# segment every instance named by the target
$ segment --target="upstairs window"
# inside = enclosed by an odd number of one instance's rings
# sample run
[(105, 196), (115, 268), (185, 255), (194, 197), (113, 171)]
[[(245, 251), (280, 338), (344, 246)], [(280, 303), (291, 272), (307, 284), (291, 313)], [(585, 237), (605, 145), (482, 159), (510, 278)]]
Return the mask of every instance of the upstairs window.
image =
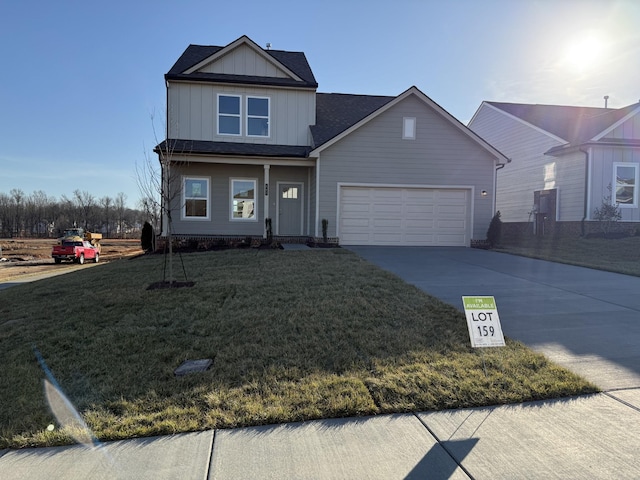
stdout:
[(416, 138), (416, 117), (403, 117), (403, 139), (412, 140)]
[(247, 97), (247, 136), (254, 136), (269, 137), (269, 98), (261, 97)]
[(183, 177), (183, 219), (209, 219), (209, 178), (199, 177)]
[(223, 135), (241, 135), (241, 97), (233, 95), (218, 95), (218, 134)]
[(256, 187), (257, 181), (253, 179), (231, 179), (231, 220), (248, 220), (253, 221), (257, 220), (256, 213)]
[(620, 163), (614, 163), (615, 193), (615, 198), (612, 200), (621, 207), (638, 207), (638, 193), (637, 189), (638, 179), (638, 164)]

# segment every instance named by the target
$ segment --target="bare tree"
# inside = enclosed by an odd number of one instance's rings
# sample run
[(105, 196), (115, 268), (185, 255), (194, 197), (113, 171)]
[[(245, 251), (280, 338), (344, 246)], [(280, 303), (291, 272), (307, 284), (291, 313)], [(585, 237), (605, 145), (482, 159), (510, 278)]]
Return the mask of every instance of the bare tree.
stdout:
[(10, 196), (4, 193), (0, 193), (0, 236), (5, 237), (9, 237), (11, 234), (13, 222), (12, 215), (12, 200)]
[(161, 234), (167, 241), (169, 251), (168, 255), (169, 265), (168, 282), (172, 285), (175, 281), (173, 273), (173, 233), (172, 210), (178, 204), (180, 197), (180, 185), (177, 170), (173, 168), (175, 163), (174, 152), (175, 154), (176, 141), (168, 137), (168, 125), (165, 131), (165, 139), (161, 142), (159, 141), (154, 121), (153, 113), (151, 119), (153, 133), (156, 146), (153, 151), (158, 155), (158, 163), (152, 161), (150, 154), (145, 151), (145, 160), (141, 165), (136, 163), (136, 176), (139, 190), (146, 209), (159, 213), (160, 220)]
[(120, 238), (124, 238), (125, 233), (126, 229), (126, 204), (127, 196), (124, 192), (119, 192), (116, 197), (114, 204), (116, 213), (117, 225), (117, 231), (120, 237)]
[(88, 192), (76, 189), (73, 193), (75, 202), (79, 208), (82, 215), (82, 221), (84, 229), (88, 231), (93, 229), (93, 225), (95, 222), (95, 212), (97, 204), (95, 197)]
[(112, 216), (113, 216), (114, 202), (109, 196), (105, 196), (100, 199), (100, 205), (102, 208), (102, 216), (104, 224), (106, 237), (109, 238), (110, 236), (110, 227)]
[(25, 195), (23, 191), (19, 189), (13, 189), (9, 192), (13, 201), (13, 222), (12, 235), (19, 236), (22, 234), (24, 227), (23, 213), (24, 209), (24, 199)]

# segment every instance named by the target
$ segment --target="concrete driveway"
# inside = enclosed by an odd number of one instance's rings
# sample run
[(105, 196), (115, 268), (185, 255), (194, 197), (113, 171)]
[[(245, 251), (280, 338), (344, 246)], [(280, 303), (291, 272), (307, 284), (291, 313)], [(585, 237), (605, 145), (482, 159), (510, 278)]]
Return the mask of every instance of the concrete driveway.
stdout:
[(353, 252), (432, 295), (462, 310), (461, 295), (494, 295), (504, 334), (510, 338), (519, 340), (556, 362), (583, 376), (606, 391), (640, 387), (640, 278), (476, 249), (433, 247), (348, 247)]

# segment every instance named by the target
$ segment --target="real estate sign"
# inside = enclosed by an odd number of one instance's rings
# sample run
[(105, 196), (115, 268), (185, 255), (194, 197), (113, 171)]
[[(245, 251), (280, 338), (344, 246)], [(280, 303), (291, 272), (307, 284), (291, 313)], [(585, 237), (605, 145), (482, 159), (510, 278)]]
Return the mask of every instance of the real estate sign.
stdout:
[(505, 346), (505, 343), (495, 300), (493, 296), (463, 296), (462, 298), (472, 347), (494, 347)]

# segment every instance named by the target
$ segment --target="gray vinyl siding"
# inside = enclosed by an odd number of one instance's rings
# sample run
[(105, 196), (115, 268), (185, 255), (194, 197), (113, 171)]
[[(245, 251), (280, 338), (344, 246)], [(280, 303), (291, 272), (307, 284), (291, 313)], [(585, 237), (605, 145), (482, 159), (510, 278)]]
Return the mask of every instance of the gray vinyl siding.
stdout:
[(585, 163), (585, 154), (581, 152), (576, 152), (571, 154), (562, 156), (557, 158), (553, 157), (548, 157), (550, 161), (555, 162), (554, 168), (555, 174), (554, 178), (545, 182), (545, 186), (557, 189), (557, 221), (578, 221), (582, 220), (584, 213), (585, 177), (586, 168)]
[(486, 105), (482, 105), (470, 124), (470, 128), (511, 160), (506, 166), (498, 171), (497, 180), (496, 207), (501, 213), (501, 217), (504, 222), (521, 222), (529, 220), (529, 213), (533, 209), (534, 192), (549, 187), (549, 182), (545, 178), (545, 168), (556, 162), (556, 158), (543, 155), (549, 149), (563, 143), (546, 134)]
[[(335, 144), (322, 151), (320, 157), (320, 211), (316, 223), (325, 218), (329, 220), (329, 236), (336, 236), (336, 228), (338, 183), (371, 184), (383, 186), (396, 185), (439, 186), (475, 186), (475, 197), (471, 199), (474, 211), (472, 239), (484, 239), (493, 211), (493, 200), (492, 196), (495, 167), (495, 158), (415, 96), (411, 96), (376, 117)], [(416, 140), (402, 140), (403, 117), (416, 117)], [(480, 196), (482, 189), (490, 193), (487, 197)]]
[[(309, 125), (315, 124), (315, 92), (308, 90), (301, 90), (260, 87), (228, 86), (209, 84), (171, 82), (168, 91), (168, 127), (169, 137), (182, 139), (286, 145), (309, 145)], [(223, 135), (217, 135), (217, 102), (218, 94), (242, 95), (241, 112), (242, 136)], [(270, 97), (270, 137), (246, 137), (246, 96)]]
[[(602, 146), (604, 147), (595, 147), (591, 149), (591, 186), (589, 198), (589, 215), (593, 219), (593, 211), (602, 204), (604, 197), (611, 195), (608, 188), (611, 184), (612, 188), (615, 183), (613, 168), (614, 163), (619, 162), (623, 162), (633, 164), (640, 164), (640, 149)], [(622, 221), (631, 221), (636, 222), (640, 221), (640, 208), (621, 207)]]
[[(182, 187), (182, 176), (209, 178), (210, 220), (187, 220), (182, 218), (182, 196), (181, 192), (175, 194), (172, 203), (173, 233), (187, 235), (235, 235), (262, 236), (264, 232), (264, 167), (260, 165), (236, 165), (193, 163), (186, 167), (173, 167), (171, 176), (173, 180), (172, 191), (178, 192)], [(257, 179), (257, 195), (255, 200), (256, 221), (230, 221), (231, 202), (230, 197), (230, 178), (236, 178)], [(271, 166), (269, 174), (269, 215), (273, 220), (277, 214), (277, 182), (291, 182), (302, 183), (304, 192), (307, 192), (308, 167)], [(307, 199), (305, 193), (305, 213)], [(308, 227), (305, 221), (304, 229)], [(273, 224), (275, 230), (275, 220)]]

